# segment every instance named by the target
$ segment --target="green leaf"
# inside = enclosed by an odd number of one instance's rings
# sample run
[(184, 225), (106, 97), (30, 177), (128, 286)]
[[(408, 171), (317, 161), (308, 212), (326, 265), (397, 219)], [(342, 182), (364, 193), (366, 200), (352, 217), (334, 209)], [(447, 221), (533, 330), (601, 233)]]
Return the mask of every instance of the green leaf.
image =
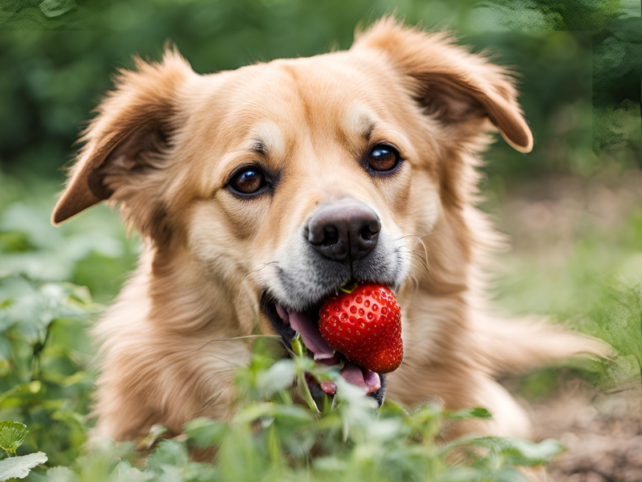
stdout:
[(49, 482), (76, 482), (79, 480), (74, 473), (70, 468), (66, 467), (59, 466), (48, 469), (46, 473), (46, 480)]
[(444, 415), (449, 418), (457, 420), (464, 419), (478, 418), (487, 419), (492, 418), (492, 414), (488, 410), (484, 408), (476, 407), (478, 408), (469, 408), (460, 410), (455, 412), (451, 412), (446, 410), (444, 411)]
[(278, 421), (296, 424), (303, 424), (308, 423), (314, 419), (312, 412), (298, 405), (287, 405), (275, 404), (274, 416)]
[(207, 482), (221, 480), (215, 467), (208, 463), (198, 463), (190, 462), (184, 470), (183, 473), (184, 480), (191, 482)]
[(300, 333), (298, 333), (293, 337), (292, 342), (292, 349), (295, 354), (299, 356), (305, 356), (307, 351), (305, 346), (302, 341)]
[(299, 373), (297, 377), (297, 388), (300, 394), (304, 400), (308, 405), (310, 409), (318, 413), (320, 413), (315, 401), (311, 394), (308, 384), (303, 373)]
[(437, 420), (439, 418), (443, 411), (441, 407), (437, 405), (433, 404), (429, 404), (423, 406), (411, 415), (412, 420), (417, 423), (423, 424)]
[(11, 345), (7, 337), (6, 333), (0, 333), (0, 360), (7, 360), (10, 358), (11, 354)]
[(8, 481), (8, 479), (15, 478), (22, 479), (26, 477), (33, 468), (40, 464), (45, 463), (48, 459), (46, 455), (42, 452), (38, 452), (32, 454), (8, 458), (0, 461), (0, 482)]
[(154, 424), (150, 429), (148, 435), (141, 441), (139, 445), (145, 448), (150, 448), (161, 436), (167, 432), (167, 429), (163, 426), (159, 424)]
[[(26, 384), (18, 385), (15, 386), (11, 389), (0, 395), (0, 403), (11, 397), (16, 397), (27, 394), (35, 394), (39, 393), (42, 387), (42, 383), (38, 380), (34, 380)], [(2, 447), (1, 441), (0, 443), (0, 447)]]
[(250, 423), (262, 417), (274, 417), (274, 403), (251, 404), (238, 411), (234, 418), (235, 423), (243, 424)]
[(27, 426), (19, 422), (11, 421), (2, 421), (0, 424), (0, 448), (8, 452), (15, 453), (18, 447), (23, 443), (28, 432)]
[(264, 417), (273, 418), (286, 422), (295, 423), (309, 422), (314, 419), (313, 413), (300, 406), (294, 405), (282, 405), (274, 403), (267, 403), (251, 404), (240, 410), (234, 418), (235, 422), (241, 424), (250, 423), (256, 420)]
[(472, 468), (466, 467), (462, 467), (456, 466), (448, 469), (438, 480), (440, 482), (476, 482), (481, 480), (481, 476), (480, 471)]
[(199, 447), (204, 448), (220, 444), (227, 430), (227, 426), (224, 424), (208, 418), (196, 418), (186, 423), (184, 428), (190, 440)]
[(75, 0), (45, 0), (40, 4), (40, 8), (44, 15), (50, 18), (54, 18), (62, 15), (68, 12), (76, 6)]
[(625, 42), (636, 43), (642, 43), (642, 18), (625, 18), (615, 23), (613, 28), (615, 37)]
[(292, 385), (295, 375), (295, 364), (292, 360), (284, 359), (275, 363), (266, 371), (262, 371), (257, 374), (256, 385), (259, 391), (262, 396), (269, 396)]
[(160, 470), (166, 466), (170, 466), (183, 467), (187, 465), (188, 461), (188, 454), (185, 445), (173, 440), (162, 440), (159, 444), (157, 449), (151, 454), (148, 460), (148, 468), (155, 470)]
[(513, 467), (509, 466), (503, 466), (493, 475), (492, 482), (529, 482), (529, 479), (523, 474)]
[(382, 408), (381, 406), (381, 411), (390, 414), (396, 414), (401, 416), (404, 418), (408, 418), (409, 416), (407, 411), (400, 405), (394, 402), (387, 397), (384, 401)]
[(313, 460), (313, 464), (314, 468), (322, 471), (339, 472), (337, 473), (345, 472), (349, 470), (349, 466), (346, 462), (337, 457), (333, 456), (328, 456), (324, 457), (318, 457)]
[(471, 444), (478, 446), (485, 447), (504, 455), (507, 464), (526, 466), (538, 465), (547, 463), (555, 456), (564, 451), (564, 447), (558, 442), (552, 439), (547, 439), (538, 443), (522, 439), (505, 437), (481, 437), (483, 438), (472, 439)]
[(345, 286), (340, 288), (341, 290), (342, 291), (348, 294), (350, 294), (358, 287), (358, 283), (355, 282), (355, 283), (348, 285)]

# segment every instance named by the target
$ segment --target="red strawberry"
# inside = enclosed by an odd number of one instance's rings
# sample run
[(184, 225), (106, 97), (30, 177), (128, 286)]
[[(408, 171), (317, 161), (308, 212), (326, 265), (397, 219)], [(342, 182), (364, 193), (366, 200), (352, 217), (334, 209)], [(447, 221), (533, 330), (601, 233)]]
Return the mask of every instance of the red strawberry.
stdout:
[(365, 368), (378, 373), (392, 372), (400, 366), (403, 358), (403, 345), (401, 335), (400, 309), (391, 290), (383, 285), (369, 284), (359, 286), (350, 293), (343, 293), (330, 299), (321, 307), (319, 327), (322, 336), (332, 348), (341, 353), (349, 360)]

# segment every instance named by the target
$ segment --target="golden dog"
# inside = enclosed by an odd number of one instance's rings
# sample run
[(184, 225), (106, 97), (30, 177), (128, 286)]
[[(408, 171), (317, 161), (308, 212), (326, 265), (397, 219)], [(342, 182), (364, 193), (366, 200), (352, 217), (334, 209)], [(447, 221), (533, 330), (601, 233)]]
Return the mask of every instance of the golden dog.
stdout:
[(104, 199), (119, 206), (129, 226), (139, 230), (146, 244), (138, 269), (94, 331), (103, 343), (104, 359), (96, 398), (97, 434), (118, 439), (137, 439), (158, 422), (176, 434), (194, 416), (228, 417), (234, 396), (232, 368), (246, 363), (250, 354), (244, 342), (206, 343), (251, 334), (258, 326), (263, 333), (281, 333), (286, 339), (294, 334), (287, 318), (309, 319), (321, 303), (348, 281), (382, 282), (396, 291), (402, 312), (405, 359), (400, 369), (384, 378), (363, 369), (357, 382), (381, 402), (385, 389), (392, 400), (413, 405), (438, 396), (450, 408), (485, 406), (495, 415), (490, 421), (464, 424), (457, 431), (529, 437), (529, 421), (524, 411), (492, 376), (499, 371), (525, 369), (582, 352), (599, 353), (603, 349), (597, 341), (542, 324), (519, 320), (504, 320), (488, 311), (483, 280), (489, 252), (502, 243), (484, 215), (476, 209), (479, 154), (491, 142), (495, 125), (509, 144), (520, 152), (530, 152), (534, 142), (516, 99), (517, 94), (508, 71), (458, 46), (444, 33), (425, 33), (385, 18), (358, 35), (352, 49), (308, 58), (280, 60), (209, 75), (197, 75), (177, 52), (168, 50), (160, 64), (137, 62), (137, 71), (121, 72), (115, 90), (103, 101), (82, 140), (86, 141), (52, 218), (56, 225)]

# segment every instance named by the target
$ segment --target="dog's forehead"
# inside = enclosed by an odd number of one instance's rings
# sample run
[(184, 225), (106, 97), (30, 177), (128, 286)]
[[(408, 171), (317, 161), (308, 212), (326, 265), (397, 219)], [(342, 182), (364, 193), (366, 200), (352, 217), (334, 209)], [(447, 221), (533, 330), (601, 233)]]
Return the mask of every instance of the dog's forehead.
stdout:
[(304, 135), (315, 137), (368, 136), (377, 120), (392, 121), (389, 117), (395, 89), (391, 87), (391, 76), (377, 71), (377, 67), (343, 52), (300, 59), (277, 60), (266, 64), (259, 64), (220, 74), (222, 78), (212, 78), (212, 87), (206, 90), (206, 94), (199, 92), (200, 99), (206, 98), (199, 109), (200, 126), (206, 125), (210, 132), (216, 132), (223, 146), (237, 148), (239, 142), (255, 142), (257, 150), (264, 148), (280, 154)]

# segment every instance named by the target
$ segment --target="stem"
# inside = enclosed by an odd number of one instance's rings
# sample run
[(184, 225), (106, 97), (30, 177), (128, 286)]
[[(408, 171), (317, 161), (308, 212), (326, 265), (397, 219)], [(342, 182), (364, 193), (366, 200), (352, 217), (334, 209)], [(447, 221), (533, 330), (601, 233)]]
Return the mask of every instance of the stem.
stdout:
[(316, 413), (320, 413), (320, 412), (312, 396), (307, 383), (305, 379), (305, 373), (300, 373), (297, 378), (297, 383), (300, 392), (303, 398), (306, 402), (311, 410), (315, 411)]

